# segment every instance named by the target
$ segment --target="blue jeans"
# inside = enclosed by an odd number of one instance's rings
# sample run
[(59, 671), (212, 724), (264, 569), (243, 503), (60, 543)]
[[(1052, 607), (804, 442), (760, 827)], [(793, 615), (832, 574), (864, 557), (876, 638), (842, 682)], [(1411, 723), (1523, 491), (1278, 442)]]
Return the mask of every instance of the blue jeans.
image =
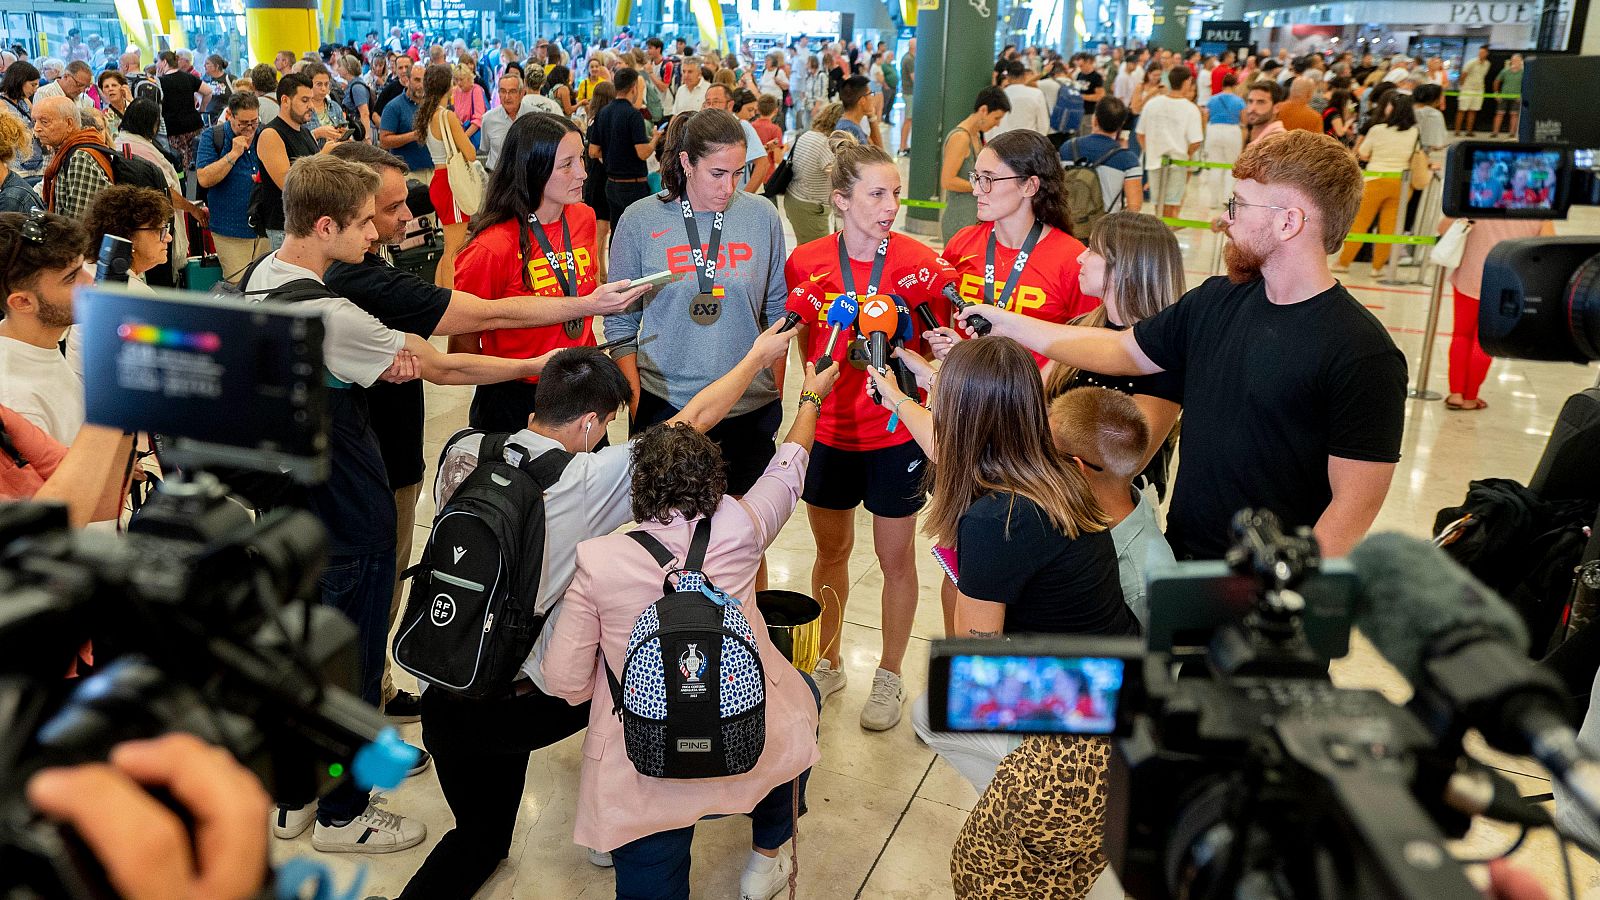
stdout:
[[(612, 855), (618, 900), (685, 900), (689, 897), (691, 850), (694, 829), (693, 825), (641, 837), (614, 849)], [(805, 792), (810, 772), (809, 768), (798, 777), (799, 810), (794, 809), (795, 782), (786, 782), (772, 789), (751, 811), (753, 845), (766, 849), (778, 849), (793, 836), (795, 820), (805, 812)], [(804, 673), (799, 673), (813, 694), (820, 707), (820, 695), (812, 679)]]
[[(395, 551), (391, 548), (381, 552), (358, 556), (332, 556), (319, 579), (322, 604), (338, 609), (357, 626), (358, 682), (357, 692), (362, 700), (376, 707), (380, 706), (389, 607), (392, 597), (395, 578)], [(347, 779), (318, 802), (318, 820), (324, 823), (344, 822), (362, 814), (367, 807), (368, 793)]]

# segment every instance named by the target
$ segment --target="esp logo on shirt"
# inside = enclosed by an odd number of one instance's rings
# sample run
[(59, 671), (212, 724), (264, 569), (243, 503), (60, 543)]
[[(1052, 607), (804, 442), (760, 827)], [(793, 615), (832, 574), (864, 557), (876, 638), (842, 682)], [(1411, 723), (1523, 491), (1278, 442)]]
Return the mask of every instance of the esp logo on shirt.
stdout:
[[(720, 249), (717, 264), (719, 274), (724, 271), (734, 273), (738, 271), (740, 263), (753, 259), (753, 249), (750, 244), (742, 242), (724, 243)], [(695, 268), (692, 252), (688, 244), (667, 248), (666, 254), (668, 270), (676, 274), (691, 273)], [(709, 253), (709, 245), (702, 248), (702, 254)]]
[[(528, 260), (528, 272), (533, 294), (540, 295), (552, 290), (560, 291), (560, 283), (545, 256), (541, 253), (535, 251)], [(569, 274), (575, 261), (580, 280), (590, 275), (594, 269), (593, 259), (587, 247), (577, 247), (571, 253), (571, 258), (565, 253), (557, 254), (562, 265), (567, 266)]]
[[(1043, 290), (1038, 287), (1019, 283), (1013, 293), (1011, 311), (1017, 311), (1042, 308), (1045, 304), (1046, 296)], [(958, 288), (960, 296), (965, 300), (972, 303), (985, 303), (983, 293), (984, 284), (982, 276), (971, 273), (962, 273)], [(1002, 282), (997, 274), (997, 296)], [(1003, 275), (1009, 275), (1008, 269)]]

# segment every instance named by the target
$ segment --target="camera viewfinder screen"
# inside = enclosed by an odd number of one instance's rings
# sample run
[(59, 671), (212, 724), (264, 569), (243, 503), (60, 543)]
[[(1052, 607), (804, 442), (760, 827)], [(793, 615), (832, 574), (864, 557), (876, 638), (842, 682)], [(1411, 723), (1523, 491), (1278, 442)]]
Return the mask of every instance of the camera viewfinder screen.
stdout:
[(1012, 731), (1025, 733), (1112, 734), (1116, 729), (1118, 695), (1124, 679), (1124, 659), (1100, 657), (1011, 656), (958, 655), (950, 658), (947, 711), (948, 725), (954, 731)]
[(1471, 159), (1468, 205), (1474, 209), (1491, 210), (1551, 210), (1557, 198), (1557, 179), (1562, 163), (1562, 152), (1558, 150), (1512, 150), (1480, 149), (1473, 153)]

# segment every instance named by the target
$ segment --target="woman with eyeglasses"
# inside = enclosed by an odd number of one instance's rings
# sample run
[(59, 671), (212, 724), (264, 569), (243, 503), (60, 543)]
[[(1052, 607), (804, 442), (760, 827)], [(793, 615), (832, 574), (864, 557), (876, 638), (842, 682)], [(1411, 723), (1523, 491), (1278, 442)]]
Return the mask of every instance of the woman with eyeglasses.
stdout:
[[(204, 226), (208, 224), (209, 214), (206, 208), (187, 199), (182, 192), (178, 175), (171, 162), (155, 143), (157, 131), (161, 118), (161, 108), (153, 99), (136, 99), (128, 106), (111, 149), (138, 157), (154, 164), (166, 178), (173, 210), (171, 216), (173, 241), (172, 259), (188, 260), (188, 238), (182, 227), (180, 212), (192, 215)], [(175, 286), (172, 266), (164, 260), (153, 268), (148, 277), (151, 284), (161, 287)]]
[(133, 247), (127, 285), (131, 290), (152, 292), (145, 280), (145, 273), (168, 261), (169, 247), (173, 241), (171, 201), (156, 190), (130, 185), (114, 185), (103, 190), (96, 196), (84, 224), (90, 235), (90, 241), (85, 253), (86, 259), (97, 258), (103, 239), (110, 235), (129, 241)]

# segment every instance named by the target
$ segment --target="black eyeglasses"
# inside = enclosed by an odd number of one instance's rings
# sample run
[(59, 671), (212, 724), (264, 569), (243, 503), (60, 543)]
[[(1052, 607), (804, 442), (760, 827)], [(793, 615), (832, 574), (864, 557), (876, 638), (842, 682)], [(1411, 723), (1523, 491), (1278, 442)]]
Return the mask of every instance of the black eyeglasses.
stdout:
[(1102, 474), (1105, 470), (1103, 466), (1097, 465), (1077, 455), (1071, 455), (1072, 459), (1093, 471)]

